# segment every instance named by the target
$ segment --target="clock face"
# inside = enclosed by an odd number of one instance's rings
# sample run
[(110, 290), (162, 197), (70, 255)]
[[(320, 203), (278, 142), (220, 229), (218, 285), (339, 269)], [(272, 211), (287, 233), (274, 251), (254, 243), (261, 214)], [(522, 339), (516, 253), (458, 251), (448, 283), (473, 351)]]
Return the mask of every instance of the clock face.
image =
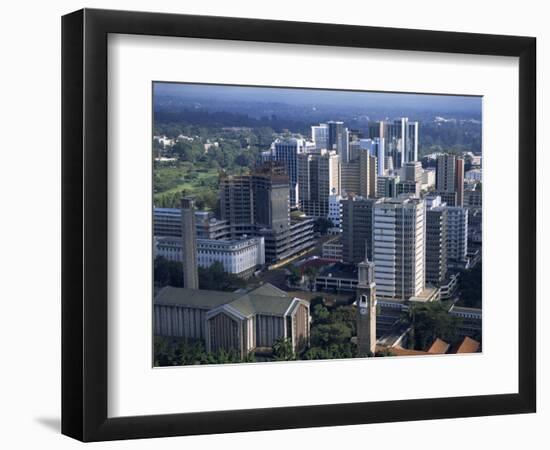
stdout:
[(360, 314), (363, 315), (367, 314), (367, 309), (365, 308), (360, 308)]

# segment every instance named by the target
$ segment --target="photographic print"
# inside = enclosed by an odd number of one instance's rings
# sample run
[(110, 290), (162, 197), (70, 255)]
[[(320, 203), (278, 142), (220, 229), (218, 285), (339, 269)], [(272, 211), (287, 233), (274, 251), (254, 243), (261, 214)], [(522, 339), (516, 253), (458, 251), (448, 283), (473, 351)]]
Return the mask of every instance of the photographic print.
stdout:
[(152, 87), (153, 229), (153, 363), (155, 367), (193, 365), (404, 356), (455, 355), (482, 351), (482, 97), (470, 96), (155, 82)]

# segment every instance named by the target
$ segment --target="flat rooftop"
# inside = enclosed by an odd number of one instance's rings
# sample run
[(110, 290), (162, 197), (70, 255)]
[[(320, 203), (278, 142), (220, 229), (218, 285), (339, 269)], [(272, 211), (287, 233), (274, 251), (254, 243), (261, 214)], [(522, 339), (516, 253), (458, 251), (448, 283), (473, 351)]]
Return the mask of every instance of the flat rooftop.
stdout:
[(319, 274), (319, 276), (323, 277), (338, 278), (356, 280), (358, 279), (358, 271), (356, 265), (343, 263), (334, 263), (324, 268)]

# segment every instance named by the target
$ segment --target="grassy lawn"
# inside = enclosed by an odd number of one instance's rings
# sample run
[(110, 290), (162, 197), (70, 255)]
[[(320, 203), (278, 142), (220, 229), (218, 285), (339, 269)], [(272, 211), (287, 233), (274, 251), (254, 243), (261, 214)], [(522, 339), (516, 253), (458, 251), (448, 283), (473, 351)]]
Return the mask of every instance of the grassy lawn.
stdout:
[(218, 170), (214, 168), (206, 166), (199, 166), (188, 163), (180, 163), (177, 167), (171, 166), (157, 166), (154, 170), (154, 201), (156, 205), (162, 205), (170, 207), (178, 206), (180, 194), (184, 191), (186, 195), (199, 196), (214, 196), (217, 191), (218, 179)]

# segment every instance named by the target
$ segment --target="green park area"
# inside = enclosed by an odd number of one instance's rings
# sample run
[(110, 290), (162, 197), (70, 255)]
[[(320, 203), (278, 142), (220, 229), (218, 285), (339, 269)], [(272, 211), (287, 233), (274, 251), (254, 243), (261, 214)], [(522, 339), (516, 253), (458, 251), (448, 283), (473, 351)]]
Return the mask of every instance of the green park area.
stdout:
[(198, 208), (214, 210), (216, 206), (219, 169), (211, 167), (211, 164), (205, 163), (177, 162), (169, 165), (156, 163), (154, 173), (154, 204), (158, 207), (179, 207), (179, 201), (183, 195), (195, 196)]

